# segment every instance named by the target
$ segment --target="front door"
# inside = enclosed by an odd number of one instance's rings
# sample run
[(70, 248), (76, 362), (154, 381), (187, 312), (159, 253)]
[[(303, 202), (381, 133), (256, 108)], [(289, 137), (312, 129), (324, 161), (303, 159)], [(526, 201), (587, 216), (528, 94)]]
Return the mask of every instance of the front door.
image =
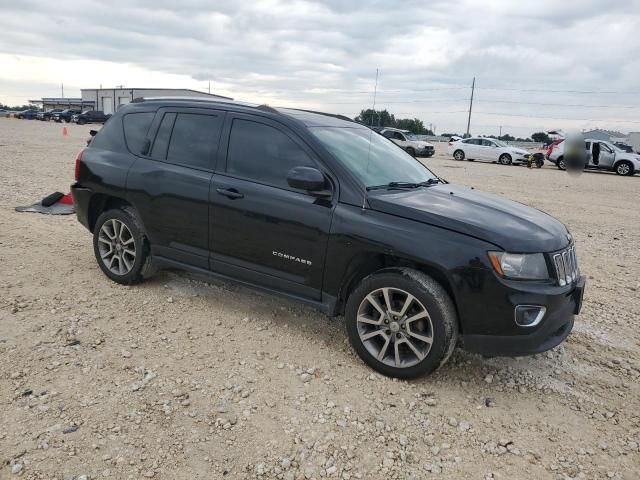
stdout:
[(332, 201), (314, 196), (289, 186), (285, 178), (290, 169), (299, 166), (312, 166), (322, 169), (312, 151), (294, 134), (281, 124), (263, 117), (230, 113), (226, 121), (220, 151), (226, 153), (226, 160), (220, 164), (213, 179), (210, 194), (210, 265), (212, 270), (271, 288), (288, 291), (305, 298), (320, 300), (326, 250), (333, 208)]
[[(138, 210), (155, 255), (175, 261), (207, 269), (209, 264), (209, 230), (208, 225), (209, 193), (225, 112), (207, 109), (179, 109), (165, 108), (158, 111), (149, 132), (151, 144), (146, 144), (146, 131), (143, 126), (136, 125), (136, 116), (145, 114), (126, 114), (123, 119), (129, 149), (138, 157), (128, 173), (127, 188), (130, 201)], [(145, 139), (134, 143), (130, 137), (140, 130), (140, 126), (145, 133)]]
[(611, 147), (607, 144), (603, 142), (600, 142), (600, 155), (598, 168), (612, 169), (615, 159), (615, 153)]

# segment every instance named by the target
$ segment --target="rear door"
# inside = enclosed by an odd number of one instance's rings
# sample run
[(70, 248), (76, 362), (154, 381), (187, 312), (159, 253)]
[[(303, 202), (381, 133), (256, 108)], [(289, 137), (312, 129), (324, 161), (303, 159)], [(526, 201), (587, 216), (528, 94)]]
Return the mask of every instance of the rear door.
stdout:
[(137, 128), (143, 132), (145, 125), (132, 116), (141, 114), (126, 114), (123, 119), (128, 147), (138, 158), (130, 170), (127, 184), (129, 200), (138, 210), (152, 245), (153, 255), (202, 268), (208, 268), (209, 244), (208, 213), (209, 190), (225, 115), (225, 111), (205, 109), (183, 108), (164, 108), (159, 110), (144, 140), (130, 141), (131, 133)]
[(287, 174), (293, 167), (306, 166), (322, 168), (316, 156), (298, 136), (280, 123), (263, 117), (229, 112), (227, 117), (221, 145), (220, 164), (212, 183), (210, 197), (210, 245), (212, 270), (278, 290), (283, 290), (309, 299), (320, 300), (325, 257), (333, 207), (333, 202), (290, 187), (286, 180)]

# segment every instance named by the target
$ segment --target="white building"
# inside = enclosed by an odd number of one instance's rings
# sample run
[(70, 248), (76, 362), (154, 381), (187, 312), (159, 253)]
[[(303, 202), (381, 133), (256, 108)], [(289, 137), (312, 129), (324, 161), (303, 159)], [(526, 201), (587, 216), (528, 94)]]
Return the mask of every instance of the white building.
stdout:
[(188, 89), (130, 88), (114, 88), (81, 89), (82, 104), (91, 105), (95, 110), (102, 111), (106, 114), (114, 113), (120, 106), (129, 103), (135, 98), (144, 97), (178, 96), (185, 97), (209, 97), (232, 100), (231, 98)]

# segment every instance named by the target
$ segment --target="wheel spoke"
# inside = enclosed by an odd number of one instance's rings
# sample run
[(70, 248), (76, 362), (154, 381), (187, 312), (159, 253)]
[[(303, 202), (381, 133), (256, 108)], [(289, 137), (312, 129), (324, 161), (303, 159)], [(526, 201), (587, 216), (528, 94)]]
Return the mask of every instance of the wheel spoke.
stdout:
[(427, 336), (416, 333), (409, 330), (407, 330), (407, 334), (411, 337), (415, 338), (421, 341), (430, 345), (431, 345), (433, 341), (433, 337), (431, 336)]
[(104, 239), (103, 231), (101, 231), (99, 237), (98, 236), (98, 241), (106, 244), (110, 246), (111, 246), (111, 241), (105, 238)]
[(407, 294), (407, 297), (404, 304), (401, 309), (402, 310), (398, 313), (400, 317), (404, 316), (410, 306), (415, 298), (411, 294)]
[(382, 315), (384, 315), (385, 314), (385, 310), (383, 308), (379, 303), (376, 298), (369, 294), (366, 298), (371, 305)]
[(391, 304), (390, 299), (389, 292), (389, 288), (383, 288), (382, 290), (387, 312), (392, 312)]
[(364, 323), (374, 325), (380, 325), (382, 318), (375, 320), (368, 318), (362, 315), (358, 315), (357, 317), (357, 321), (361, 323)]
[(387, 336), (386, 340), (379, 353), (377, 357), (378, 360), (382, 360), (383, 359), (385, 355), (389, 345), (391, 341), (391, 337)]
[(408, 324), (416, 320), (422, 319), (423, 318), (427, 318), (429, 317), (427, 312), (428, 311), (424, 310), (423, 311), (405, 320), (405, 324)]
[(125, 241), (122, 241), (122, 245), (124, 246), (128, 245), (133, 242), (134, 242), (134, 241), (133, 237), (131, 237)]
[(368, 340), (376, 336), (380, 336), (381, 334), (386, 340), (386, 336), (382, 330), (374, 330), (374, 331), (361, 335), (362, 336), (360, 338), (364, 341)]
[(124, 264), (121, 256), (118, 257), (118, 270), (120, 275), (124, 275), (126, 272), (124, 269)]
[(130, 263), (129, 262), (123, 254), (121, 257), (122, 263), (123, 261), (125, 268), (126, 266), (127, 271), (130, 271), (132, 267), (132, 264)]
[(399, 349), (400, 342), (397, 342), (397, 340), (394, 344), (394, 357), (395, 365), (396, 367), (400, 367), (400, 362), (401, 364)]
[(424, 357), (425, 355), (417, 349), (413, 343), (409, 339), (405, 337), (405, 341), (402, 343), (406, 343), (407, 345), (413, 352), (420, 362)]

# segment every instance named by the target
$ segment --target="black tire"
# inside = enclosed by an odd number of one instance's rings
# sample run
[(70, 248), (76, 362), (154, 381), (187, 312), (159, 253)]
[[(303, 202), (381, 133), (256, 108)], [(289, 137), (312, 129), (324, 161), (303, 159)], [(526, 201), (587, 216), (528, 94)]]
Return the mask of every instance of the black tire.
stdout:
[(498, 160), (501, 165), (511, 165), (512, 163), (512, 158), (509, 154), (503, 153), (505, 154), (500, 155), (499, 160)]
[[(351, 294), (348, 299), (345, 313), (347, 332), (352, 346), (364, 362), (377, 371), (386, 376), (408, 379), (431, 373), (444, 364), (452, 354), (457, 341), (458, 329), (457, 317), (453, 302), (442, 286), (432, 278), (421, 272), (407, 268), (380, 271), (365, 278)], [(396, 367), (379, 360), (370, 352), (371, 346), (367, 347), (360, 337), (358, 317), (358, 311), (368, 295), (382, 288), (398, 289), (412, 295), (426, 310), (430, 319), (429, 329), (431, 330), (432, 344), (421, 361), (416, 355), (417, 364), (404, 367)], [(405, 330), (395, 334), (391, 333), (391, 337), (409, 334), (409, 326)], [(386, 359), (395, 363), (395, 350), (393, 350), (394, 360)], [(385, 340), (372, 337), (378, 340), (384, 344)]]
[(79, 125), (83, 125), (86, 124), (86, 121), (82, 119), (78, 119), (76, 123)]
[(411, 147), (407, 147), (406, 150), (406, 152), (410, 155), (414, 157), (416, 156), (415, 154), (415, 150)]
[(559, 169), (564, 171), (565, 169), (566, 171), (566, 165), (563, 157), (562, 156), (558, 158), (556, 164)]
[(634, 170), (633, 166), (630, 161), (623, 160), (616, 164), (615, 169), (616, 174), (623, 176), (630, 176), (634, 175)]
[[(151, 257), (149, 254), (149, 244), (145, 234), (144, 229), (135, 211), (132, 207), (126, 206), (121, 208), (108, 210), (102, 213), (98, 218), (94, 227), (93, 239), (94, 253), (98, 264), (105, 275), (115, 282), (125, 285), (131, 285), (141, 282), (144, 278), (145, 274), (149, 273), (151, 269)], [(123, 223), (129, 231), (133, 240), (135, 251), (135, 259), (129, 271), (124, 274), (117, 274), (110, 270), (103, 259), (100, 252), (99, 243), (100, 232), (104, 224), (113, 219)]]
[(462, 150), (459, 149), (454, 151), (453, 156), (455, 160), (461, 161), (465, 159), (465, 154), (463, 150)]

